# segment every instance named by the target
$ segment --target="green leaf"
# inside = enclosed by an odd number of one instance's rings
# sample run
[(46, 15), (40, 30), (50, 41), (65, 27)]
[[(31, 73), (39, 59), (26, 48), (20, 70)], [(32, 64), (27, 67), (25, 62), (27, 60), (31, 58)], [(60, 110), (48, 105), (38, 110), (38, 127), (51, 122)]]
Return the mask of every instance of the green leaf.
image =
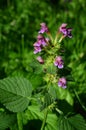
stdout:
[(50, 94), (49, 93), (45, 93), (43, 105), (42, 104), (41, 110), (43, 110), (43, 109), (48, 107), (53, 101)]
[(78, 114), (78, 115), (73, 116), (69, 118), (65, 117), (60, 117), (58, 121), (59, 123), (58, 122), (59, 130), (86, 130), (86, 123), (82, 116)]
[(55, 64), (50, 64), (47, 69), (47, 73), (53, 74), (57, 74), (56, 73), (57, 68), (53, 65)]
[(19, 112), (24, 111), (27, 107), (29, 103), (29, 99), (28, 99), (31, 95), (32, 91), (32, 87), (31, 83), (27, 80), (28, 79), (15, 77), (13, 78), (6, 78), (2, 80), (0, 80), (0, 102), (9, 110), (15, 112)]
[(12, 125), (14, 123), (15, 119), (15, 115), (9, 114), (11, 115), (9, 115), (5, 113), (0, 113), (0, 130), (3, 130), (9, 127), (11, 126), (9, 125)]
[[(57, 91), (52, 84), (49, 88), (49, 93), (52, 97), (53, 99), (57, 99)], [(57, 86), (56, 85), (56, 87), (57, 87)]]
[(58, 125), (59, 129), (57, 130), (75, 130), (71, 125), (66, 117), (60, 117), (58, 121)]
[(86, 130), (86, 123), (83, 117), (79, 114), (74, 116), (70, 118), (69, 117), (69, 121), (74, 128), (76, 128), (76, 130)]
[[(24, 114), (23, 119), (27, 119), (27, 121), (30, 120), (36, 119), (40, 119), (42, 122), (44, 119), (44, 111), (40, 111), (39, 107), (37, 106), (36, 106), (32, 105), (34, 106), (29, 106), (27, 110), (26, 110)], [(58, 118), (55, 114), (48, 113), (46, 123), (45, 129), (43, 130), (58, 130), (57, 122)]]
[(40, 86), (44, 85), (43, 84), (43, 82), (42, 75), (38, 74), (40, 75), (32, 74), (30, 76), (29, 74), (29, 79), (32, 84), (32, 85), (34, 89), (39, 87)]
[(39, 74), (43, 73), (43, 68), (42, 64), (41, 64), (35, 59), (34, 58), (30, 64), (29, 64), (32, 69), (33, 69), (34, 73), (35, 74)]
[(54, 98), (61, 99), (61, 100), (65, 99), (70, 105), (73, 105), (73, 97), (72, 97), (70, 92), (66, 89), (61, 88), (56, 85), (57, 84), (51, 84), (53, 85), (49, 87), (49, 92), (53, 99)]

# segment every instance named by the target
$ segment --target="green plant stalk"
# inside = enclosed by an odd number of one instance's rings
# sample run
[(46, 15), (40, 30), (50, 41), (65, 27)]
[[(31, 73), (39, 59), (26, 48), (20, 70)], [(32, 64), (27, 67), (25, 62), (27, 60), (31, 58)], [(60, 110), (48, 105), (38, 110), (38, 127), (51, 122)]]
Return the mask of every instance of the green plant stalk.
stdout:
[(63, 112), (57, 108), (56, 107), (56, 111), (61, 115), (63, 115)]
[(86, 108), (81, 101), (75, 89), (74, 92), (80, 104), (85, 111), (86, 111)]
[(22, 45), (22, 49), (21, 53), (22, 57), (22, 60), (24, 60), (24, 34), (22, 34), (21, 38), (22, 42), (21, 40)]
[(41, 130), (44, 130), (45, 125), (47, 118), (48, 113), (48, 109), (45, 109), (44, 118), (41, 128)]
[(22, 118), (23, 120), (22, 116), (22, 113), (17, 113), (17, 120), (18, 126), (18, 130), (23, 130), (23, 125)]

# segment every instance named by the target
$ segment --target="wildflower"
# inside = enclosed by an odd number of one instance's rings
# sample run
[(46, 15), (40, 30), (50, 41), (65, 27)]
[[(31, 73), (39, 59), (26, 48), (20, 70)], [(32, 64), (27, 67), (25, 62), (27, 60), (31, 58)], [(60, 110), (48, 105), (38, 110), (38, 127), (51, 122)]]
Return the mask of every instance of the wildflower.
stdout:
[(71, 35), (72, 28), (66, 28), (67, 24), (65, 23), (64, 23), (60, 26), (59, 31), (59, 32), (63, 33), (64, 36), (69, 36), (67, 37), (72, 38), (72, 33)]
[(38, 43), (42, 45), (42, 46), (46, 46), (48, 44), (46, 43), (47, 41), (42, 35), (38, 35), (37, 38)]
[(43, 64), (44, 62), (44, 61), (41, 56), (38, 56), (37, 59), (39, 62), (39, 63)]
[(34, 49), (34, 54), (35, 54), (39, 52), (41, 52), (41, 50), (42, 50), (40, 46), (35, 46)]
[(37, 46), (40, 47), (41, 46), (41, 42), (36, 42), (32, 45), (35, 47)]
[(61, 56), (57, 56), (55, 59), (54, 64), (56, 66), (60, 69), (61, 69), (65, 66), (63, 66), (64, 63)]
[(66, 29), (67, 24), (65, 23), (64, 23), (60, 26), (59, 30), (61, 33), (62, 31), (63, 35)]
[(62, 78), (60, 78), (58, 82), (58, 86), (64, 88), (64, 90), (67, 86), (66, 85), (66, 80), (63, 76)]
[(67, 28), (66, 33), (65, 35), (69, 37), (70, 38), (72, 38), (72, 33), (71, 35), (72, 28)]
[(46, 32), (49, 32), (48, 27), (47, 28), (46, 23), (41, 23), (40, 26), (41, 24), (41, 28), (39, 32), (39, 33), (43, 33), (42, 34)]
[(39, 53), (37, 52), (41, 52), (43, 46), (44, 47), (48, 45), (47, 43), (49, 40), (49, 38), (46, 38), (39, 34), (37, 37), (37, 42), (36, 42), (33, 44), (34, 48), (34, 54)]

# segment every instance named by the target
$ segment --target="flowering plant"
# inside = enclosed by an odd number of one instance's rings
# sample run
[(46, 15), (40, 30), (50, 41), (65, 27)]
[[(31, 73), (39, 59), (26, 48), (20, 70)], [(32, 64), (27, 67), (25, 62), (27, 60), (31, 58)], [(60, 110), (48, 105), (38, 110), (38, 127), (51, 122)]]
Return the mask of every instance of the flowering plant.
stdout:
[[(61, 69), (65, 68), (65, 64), (63, 58), (62, 50), (61, 46), (62, 46), (61, 44), (62, 40), (66, 37), (72, 38), (72, 33), (71, 35), (72, 28), (68, 28), (66, 27), (67, 25), (68, 24), (64, 23), (60, 26), (58, 30), (55, 38), (53, 38), (46, 24), (47, 23), (41, 23), (41, 28), (39, 32), (38, 33), (37, 40), (34, 44), (33, 47), (34, 45), (34, 54), (40, 54), (39, 55), (39, 56), (37, 55), (37, 59), (40, 64), (42, 64), (43, 69), (46, 70), (44, 78), (45, 81), (51, 83), (57, 83), (58, 80), (58, 85), (59, 87), (66, 88), (67, 87), (66, 83), (67, 85), (66, 77), (64, 77), (64, 72), (63, 75), (59, 76), (58, 70)], [(52, 73), (49, 72), (48, 69), (51, 68), (52, 66)], [(48, 78), (49, 76), (53, 78)]]
[[(35, 128), (37, 127), (37, 130), (85, 130), (86, 128), (86, 124), (83, 117), (79, 114), (76, 114), (74, 107), (74, 99), (72, 93), (69, 91), (71, 90), (68, 84), (69, 82), (72, 78), (70, 69), (67, 67), (65, 57), (63, 42), (64, 37), (72, 38), (72, 34), (71, 33), (72, 29), (71, 28), (67, 28), (67, 24), (65, 23), (62, 24), (57, 31), (55, 38), (53, 38), (51, 34), (49, 29), (45, 23), (41, 23), (41, 28), (38, 33), (37, 40), (33, 45), (34, 49), (34, 57), (37, 57), (31, 61), (30, 66), (31, 71), (30, 76), (33, 75), (34, 77), (38, 76), (38, 78), (35, 82), (35, 78), (32, 79), (32, 81), (22, 77), (8, 77), (0, 80), (0, 129), (4, 129), (8, 128), (11, 130), (23, 130), (23, 128), (27, 129), (27, 125), (29, 129), (29, 126), (32, 124), (31, 128)], [(86, 110), (83, 104), (82, 104), (76, 91), (74, 91), (77, 98), (81, 106), (84, 110)], [(40, 78), (39, 77), (43, 77), (42, 78), (43, 83), (39, 84), (38, 83), (36, 88), (34, 87), (36, 83), (40, 82)], [(37, 121), (38, 125), (33, 126), (33, 125), (35, 121)], [(32, 122), (29, 124), (30, 120)], [(37, 67), (37, 72), (36, 70)]]
[[(72, 38), (72, 33), (71, 35), (72, 28), (67, 28), (67, 24), (65, 23), (62, 24), (57, 31), (56, 36), (53, 38), (51, 33), (49, 29), (46, 24), (47, 23), (40, 23), (41, 27), (39, 31), (38, 32), (37, 41), (33, 44), (34, 48), (34, 53), (36, 56), (36, 60), (41, 64), (42, 72), (44, 73), (43, 78), (43, 79), (45, 83), (45, 87), (42, 92), (43, 98), (45, 100), (41, 101), (42, 108), (40, 109), (42, 110), (46, 108), (47, 109), (45, 113), (45, 118), (42, 125), (41, 130), (43, 130), (45, 125), (46, 119), (47, 121), (48, 107), (51, 110), (55, 109), (59, 114), (63, 115), (63, 112), (59, 109), (59, 105), (57, 108), (57, 101), (60, 101), (57, 99), (65, 99), (71, 106), (73, 103), (73, 102), (71, 94), (68, 91), (64, 90), (68, 88), (67, 83), (68, 75), (70, 75), (70, 72), (69, 72), (65, 74), (66, 69), (67, 71), (67, 66), (65, 64), (64, 52), (64, 48), (62, 42), (65, 37)], [(64, 93), (65, 97), (64, 96), (60, 96), (63, 94), (62, 93)], [(67, 98), (68, 94), (69, 95), (70, 98)]]

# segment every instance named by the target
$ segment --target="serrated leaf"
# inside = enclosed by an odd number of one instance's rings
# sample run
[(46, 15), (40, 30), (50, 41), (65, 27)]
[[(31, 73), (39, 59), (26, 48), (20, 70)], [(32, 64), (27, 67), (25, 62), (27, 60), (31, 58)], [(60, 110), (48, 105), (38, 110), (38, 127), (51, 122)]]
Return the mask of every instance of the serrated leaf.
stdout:
[(74, 116), (70, 118), (69, 117), (69, 122), (70, 122), (72, 126), (76, 128), (76, 130), (86, 130), (86, 123), (83, 117), (79, 114)]
[(29, 99), (28, 99), (31, 95), (32, 91), (32, 87), (31, 83), (27, 80), (28, 79), (15, 77), (13, 78), (6, 78), (2, 80), (0, 80), (0, 102), (9, 110), (15, 112), (19, 112), (24, 111), (27, 107), (29, 103)]
[(15, 119), (15, 115), (9, 114), (11, 115), (9, 115), (5, 113), (0, 113), (0, 130), (4, 130), (9, 127), (11, 126), (9, 125), (12, 125), (14, 123)]
[(76, 115), (69, 118), (65, 117), (60, 117), (58, 121), (59, 123), (58, 124), (59, 130), (86, 130), (86, 123), (82, 116), (80, 115)]
[[(28, 120), (39, 119), (42, 121), (44, 120), (44, 111), (40, 111), (39, 107), (37, 106), (29, 106), (25, 113), (24, 112), (23, 120), (24, 118)], [(48, 113), (46, 123), (46, 125), (44, 130), (57, 130), (58, 128), (57, 123), (58, 117), (54, 114)]]
[(47, 126), (44, 128), (47, 130), (48, 126), (49, 128), (49, 130), (57, 130), (58, 129), (58, 125), (56, 124), (58, 124), (57, 120), (58, 122), (58, 117), (54, 114), (48, 114), (47, 119), (46, 123), (47, 121)]
[(58, 125), (59, 129), (57, 130), (75, 130), (71, 124), (69, 123), (68, 118), (64, 117), (60, 117), (58, 121)]

